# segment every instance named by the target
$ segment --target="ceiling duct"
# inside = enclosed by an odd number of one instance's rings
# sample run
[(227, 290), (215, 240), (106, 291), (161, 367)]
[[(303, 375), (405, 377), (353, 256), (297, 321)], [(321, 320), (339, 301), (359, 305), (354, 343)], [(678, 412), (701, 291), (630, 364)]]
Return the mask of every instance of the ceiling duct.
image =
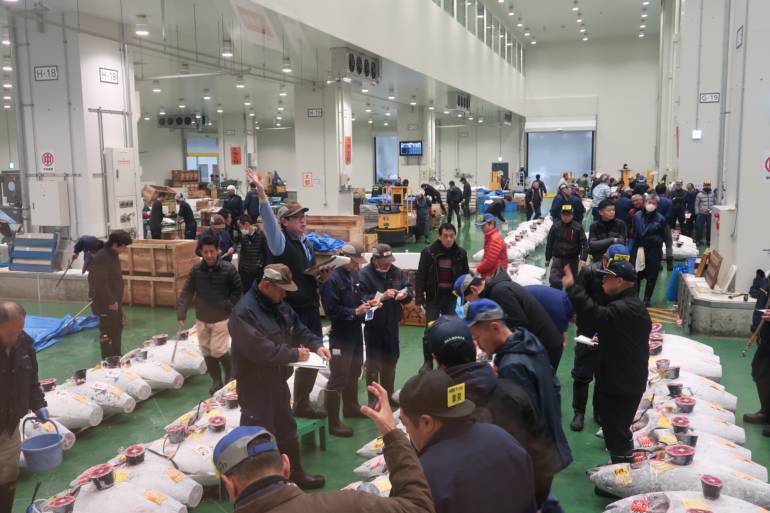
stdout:
[(447, 98), (446, 109), (469, 114), (471, 110), (471, 98), (470, 94), (459, 91), (449, 91), (447, 94)]
[(193, 113), (168, 113), (165, 115), (157, 115), (157, 125), (159, 128), (180, 129), (196, 129), (200, 130), (204, 128), (209, 121), (208, 115), (203, 114), (198, 120)]
[(331, 60), (331, 68), (332, 75), (335, 79), (349, 81), (355, 80), (364, 83), (376, 84), (381, 82), (381, 62), (379, 58), (362, 52), (345, 47), (331, 48), (332, 57)]

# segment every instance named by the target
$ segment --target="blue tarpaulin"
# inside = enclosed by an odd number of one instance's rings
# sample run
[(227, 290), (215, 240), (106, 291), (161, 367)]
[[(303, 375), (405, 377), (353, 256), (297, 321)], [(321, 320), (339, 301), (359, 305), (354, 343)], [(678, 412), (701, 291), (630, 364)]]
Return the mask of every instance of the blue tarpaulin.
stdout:
[(306, 237), (313, 245), (315, 251), (325, 253), (335, 252), (345, 244), (345, 241), (335, 239), (327, 235), (320, 235), (315, 232), (311, 232), (306, 235)]
[(64, 336), (87, 329), (97, 327), (99, 322), (97, 317), (93, 315), (84, 316), (80, 316), (70, 323), (72, 316), (68, 314), (61, 318), (28, 315), (26, 316), (24, 330), (29, 336), (33, 338), (35, 350), (38, 352), (59, 342)]

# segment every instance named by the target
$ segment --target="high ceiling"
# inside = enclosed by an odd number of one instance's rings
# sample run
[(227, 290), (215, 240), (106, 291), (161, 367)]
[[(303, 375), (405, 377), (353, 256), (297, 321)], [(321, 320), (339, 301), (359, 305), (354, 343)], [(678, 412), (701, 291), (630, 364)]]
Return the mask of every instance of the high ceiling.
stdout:
[[(538, 42), (569, 41), (583, 42), (584, 34), (588, 35), (588, 42), (601, 39), (638, 36), (641, 30), (648, 36), (657, 35), (659, 31), (660, 7), (660, 0), (482, 0), (484, 5), (511, 31), (515, 33), (522, 42), (534, 39)], [(579, 32), (581, 24), (577, 22), (580, 13), (586, 33)], [(524, 37), (525, 29), (529, 29), (530, 37)], [(642, 19), (643, 9), (647, 16)], [(508, 12), (514, 12), (514, 16), (509, 16)], [(646, 25), (643, 31), (640, 25)], [(523, 27), (517, 27), (520, 22)]]

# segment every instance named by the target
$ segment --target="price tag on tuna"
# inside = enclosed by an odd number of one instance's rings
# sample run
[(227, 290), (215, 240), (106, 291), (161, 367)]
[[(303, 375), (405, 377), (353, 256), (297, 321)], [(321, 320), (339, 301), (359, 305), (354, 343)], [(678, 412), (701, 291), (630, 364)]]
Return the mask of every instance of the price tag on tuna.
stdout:
[(664, 416), (662, 416), (658, 418), (657, 427), (666, 429), (670, 429), (672, 426), (671, 421), (668, 417)]
[(184, 479), (186, 477), (181, 472), (175, 469), (171, 468), (167, 468), (164, 472), (166, 476), (176, 483), (178, 483)]
[(373, 447), (376, 451), (377, 450), (381, 449), (384, 445), (384, 440), (381, 438), (377, 438), (373, 445)]
[(126, 379), (130, 380), (128, 381), (133, 381), (138, 379), (139, 377), (138, 375), (132, 372), (126, 372), (125, 375)]
[(614, 474), (616, 483), (620, 485), (628, 485), (632, 484), (632, 480), (630, 474), (629, 469), (627, 465), (622, 466), (614, 470)]
[(80, 394), (74, 394), (73, 397), (78, 401), (82, 403), (84, 403), (88, 402), (87, 398), (84, 396)]
[(117, 483), (121, 483), (127, 480), (128, 478), (128, 472), (125, 470), (119, 470), (115, 472), (115, 480)]
[(147, 490), (144, 495), (145, 499), (156, 504), (156, 505), (160, 505), (165, 501), (167, 497), (161, 493), (153, 490)]
[(661, 461), (651, 461), (650, 464), (651, 468), (657, 473), (663, 473), (668, 471), (672, 469), (673, 465), (667, 462)]
[(99, 391), (104, 391), (108, 389), (108, 385), (105, 384), (101, 382), (95, 382), (91, 385), (93, 389)]
[(751, 475), (748, 474), (740, 471), (735, 471), (734, 474), (735, 476), (745, 480), (752, 481), (757, 480), (756, 478)]
[(710, 507), (708, 503), (703, 499), (697, 498), (692, 499), (683, 499), (682, 502), (683, 508), (686, 510), (694, 510), (709, 511)]

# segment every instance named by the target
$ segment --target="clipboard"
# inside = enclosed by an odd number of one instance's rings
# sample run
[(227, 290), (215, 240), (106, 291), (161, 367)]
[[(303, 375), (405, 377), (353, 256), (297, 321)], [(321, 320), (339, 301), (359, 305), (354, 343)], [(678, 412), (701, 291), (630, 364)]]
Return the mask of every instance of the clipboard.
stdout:
[(316, 353), (310, 352), (308, 360), (300, 362), (293, 362), (287, 365), (296, 368), (306, 368), (320, 370), (328, 368), (328, 362)]

